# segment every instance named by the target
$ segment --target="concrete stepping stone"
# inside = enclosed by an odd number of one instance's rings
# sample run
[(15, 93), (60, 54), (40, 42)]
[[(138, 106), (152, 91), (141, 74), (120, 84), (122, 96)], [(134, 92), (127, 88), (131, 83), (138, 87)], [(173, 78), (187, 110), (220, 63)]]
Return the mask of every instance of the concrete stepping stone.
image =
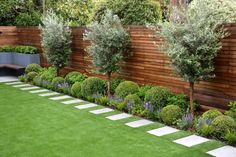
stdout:
[(20, 87), (28, 87), (32, 85), (28, 84), (21, 84), (20, 85), (16, 85), (12, 86), (17, 88)]
[(108, 119), (115, 121), (115, 120), (119, 120), (127, 118), (132, 117), (132, 115), (126, 113), (122, 113), (120, 114), (114, 115), (106, 117)]
[(177, 132), (180, 130), (167, 126), (159, 128), (153, 130), (147, 131), (148, 133), (156, 136), (162, 136), (173, 133)]
[(23, 83), (18, 81), (16, 82), (12, 82), (4, 83), (7, 85), (12, 85), (21, 84)]
[(48, 99), (55, 100), (61, 100), (71, 98), (73, 97), (67, 95), (63, 95), (63, 96), (52, 97)]
[(18, 78), (10, 76), (1, 76), (0, 79), (0, 83), (10, 82), (14, 81), (18, 81)]
[(90, 103), (88, 104), (75, 106), (76, 108), (81, 109), (85, 109), (95, 107), (99, 105), (92, 103)]
[(88, 112), (95, 114), (101, 114), (110, 112), (115, 111), (113, 109), (109, 108), (102, 108), (104, 109), (93, 110)]
[(194, 135), (190, 135), (192, 136), (183, 137), (185, 138), (178, 139), (174, 141), (173, 142), (189, 147), (197, 145), (211, 140), (208, 139), (200, 136)]
[(48, 92), (50, 90), (44, 89), (40, 90), (38, 90), (28, 91), (31, 93), (37, 93)]
[(75, 99), (73, 100), (64, 101), (61, 103), (66, 104), (71, 104), (83, 102), (85, 101), (79, 99)]
[(141, 120), (140, 120), (132, 122), (126, 123), (125, 125), (135, 128), (147, 125), (154, 123), (153, 121), (143, 119)]
[(59, 95), (61, 93), (53, 92), (49, 92), (51, 93), (46, 93), (40, 94), (38, 95), (43, 97), (50, 96)]
[(216, 157), (236, 157), (236, 148), (231, 146), (224, 146), (219, 148), (206, 152), (208, 153), (206, 154), (209, 154)]
[(19, 89), (23, 90), (27, 90), (38, 89), (41, 87), (37, 87), (36, 86), (32, 87), (22, 88)]

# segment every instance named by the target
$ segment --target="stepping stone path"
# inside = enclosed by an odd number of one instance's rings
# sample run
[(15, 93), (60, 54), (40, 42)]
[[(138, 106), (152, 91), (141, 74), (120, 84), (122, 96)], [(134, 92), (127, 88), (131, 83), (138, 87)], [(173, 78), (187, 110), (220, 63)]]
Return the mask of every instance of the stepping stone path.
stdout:
[(157, 136), (162, 136), (173, 133), (177, 132), (180, 130), (170, 127), (167, 126), (163, 127), (156, 129), (148, 131), (146, 131), (150, 134)]
[(174, 141), (173, 142), (189, 147), (200, 144), (205, 142), (210, 141), (209, 139), (202, 137), (194, 135), (190, 135), (192, 136), (183, 137), (185, 138), (178, 139)]
[(64, 96), (59, 96), (50, 98), (48, 99), (55, 100), (61, 100), (71, 98), (73, 97), (66, 95), (62, 95)]
[(64, 104), (71, 104), (83, 102), (85, 101), (78, 99), (74, 99), (76, 100), (70, 100), (61, 102)]
[(18, 82), (14, 82), (6, 83), (6, 85), (11, 85), (22, 84), (22, 82), (16, 81)]
[(208, 153), (206, 154), (209, 154), (216, 157), (236, 157), (236, 148), (231, 146), (224, 146), (219, 148), (206, 152)]
[(99, 105), (91, 103), (89, 104), (81, 105), (75, 106), (76, 108), (81, 109), (85, 109), (95, 107)]
[(33, 87), (21, 88), (21, 90), (27, 90), (38, 89), (40, 88), (35, 86)]
[(39, 94), (39, 96), (44, 96), (42, 97), (51, 96), (57, 95), (61, 94), (56, 92), (53, 92), (49, 93)]
[(40, 93), (50, 91), (46, 89), (41, 89), (43, 90), (38, 90), (28, 91), (31, 93)]
[(18, 87), (28, 87), (32, 85), (28, 84), (21, 84), (20, 85), (16, 85), (12, 86), (17, 88)]
[(125, 125), (135, 128), (136, 128), (147, 125), (154, 123), (155, 122), (153, 122), (149, 120), (141, 119), (143, 120), (140, 120), (132, 122), (126, 123)]
[(101, 114), (111, 112), (115, 110), (108, 108), (103, 108), (105, 109), (101, 109), (89, 111), (90, 113), (97, 114)]
[(132, 117), (132, 115), (124, 113), (122, 113), (120, 114), (114, 115), (106, 117), (108, 119), (115, 121), (115, 120), (119, 120), (127, 118)]

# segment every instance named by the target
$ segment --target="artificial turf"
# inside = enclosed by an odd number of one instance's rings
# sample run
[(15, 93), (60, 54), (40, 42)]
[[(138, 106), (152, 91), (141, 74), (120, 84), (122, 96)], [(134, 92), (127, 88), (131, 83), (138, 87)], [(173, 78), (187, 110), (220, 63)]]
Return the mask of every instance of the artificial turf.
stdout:
[[(202, 157), (209, 156), (205, 152), (223, 145), (222, 143), (216, 141), (212, 141), (189, 148), (172, 142), (172, 140), (189, 135), (189, 133), (183, 131), (161, 137), (157, 137), (149, 134), (145, 131), (163, 126), (164, 125), (158, 123), (138, 128), (131, 128), (123, 124), (139, 118), (135, 117), (117, 121), (112, 121), (104, 117), (115, 113), (110, 113), (99, 115), (95, 115), (88, 112), (93, 109), (79, 110), (72, 105), (67, 105), (63, 104), (58, 101), (49, 100), (48, 97), (41, 97), (36, 94), (32, 94), (27, 91), (22, 91), (17, 88), (14, 88), (0, 83), (0, 157), (190, 157)], [(102, 108), (100, 106), (96, 108)]]

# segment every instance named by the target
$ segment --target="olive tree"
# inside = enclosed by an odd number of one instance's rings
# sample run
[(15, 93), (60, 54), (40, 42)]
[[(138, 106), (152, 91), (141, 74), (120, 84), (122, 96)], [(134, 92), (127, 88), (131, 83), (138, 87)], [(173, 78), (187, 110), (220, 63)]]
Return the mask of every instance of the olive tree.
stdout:
[(55, 14), (51, 11), (50, 11), (43, 17), (42, 21), (42, 25), (40, 25), (42, 41), (42, 46), (44, 50), (47, 59), (49, 63), (53, 65), (57, 70), (57, 75), (59, 72), (59, 70), (67, 65), (69, 61), (71, 53), (72, 53), (71, 48), (71, 29), (67, 26), (64, 25), (64, 23), (63, 19)]
[(107, 90), (108, 95), (110, 95), (111, 85), (111, 77), (113, 73), (118, 72), (120, 68), (119, 63), (123, 60), (125, 55), (124, 55), (127, 51), (130, 40), (129, 35), (126, 30), (122, 27), (120, 19), (109, 10), (108, 10), (100, 22), (95, 22), (90, 25), (92, 26), (89, 26), (89, 30), (84, 33), (84, 40), (90, 40), (91, 44), (87, 49), (88, 52), (91, 56), (97, 72), (102, 73), (107, 75), (108, 81), (108, 92)]
[(159, 25), (156, 30), (158, 34), (164, 39), (165, 43), (164, 45), (165, 51), (170, 58), (174, 71), (185, 81), (189, 82), (190, 92), (190, 108), (192, 116), (194, 116), (194, 109), (193, 105), (194, 95), (194, 84), (199, 81), (206, 80), (210, 79), (215, 77), (214, 72), (214, 59), (217, 55), (222, 46), (221, 40), (226, 34), (223, 25), (226, 21), (223, 19), (215, 16), (220, 16), (220, 14), (212, 14), (216, 10), (208, 6), (206, 3), (207, 0), (194, 0), (194, 6), (190, 6), (184, 10), (183, 8), (175, 10), (175, 21), (165, 22)]

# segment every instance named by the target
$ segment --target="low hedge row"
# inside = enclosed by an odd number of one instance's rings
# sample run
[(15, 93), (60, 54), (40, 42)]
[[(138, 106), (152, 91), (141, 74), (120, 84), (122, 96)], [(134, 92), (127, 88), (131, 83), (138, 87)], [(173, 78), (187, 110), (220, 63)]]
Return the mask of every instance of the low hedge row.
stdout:
[(201, 116), (194, 119), (189, 113), (188, 97), (183, 94), (174, 94), (167, 88), (159, 86), (149, 86), (151, 85), (140, 86), (136, 83), (131, 81), (127, 81), (120, 79), (114, 80), (114, 95), (110, 97), (105, 96), (106, 90), (106, 81), (96, 77), (88, 77), (85, 75), (78, 72), (71, 72), (65, 76), (65, 78), (56, 76), (56, 69), (51, 67), (47, 68), (43, 68), (33, 63), (26, 68), (26, 74), (20, 77), (21, 80), (59, 92), (71, 95), (78, 98), (82, 98), (99, 104), (108, 106), (133, 114), (151, 119), (160, 121), (168, 125), (174, 126), (178, 128), (187, 130), (189, 129), (193, 130), (195, 128), (197, 133), (207, 137), (211, 137), (226, 141), (230, 144), (235, 145), (236, 143), (236, 124), (235, 120), (236, 108), (236, 103), (230, 103), (230, 110), (223, 115), (221, 112), (215, 109), (207, 111)]
[(1, 47), (0, 48), (0, 52), (13, 52), (17, 53), (30, 54), (36, 54), (38, 53), (38, 49), (36, 47), (30, 46), (3, 46)]

